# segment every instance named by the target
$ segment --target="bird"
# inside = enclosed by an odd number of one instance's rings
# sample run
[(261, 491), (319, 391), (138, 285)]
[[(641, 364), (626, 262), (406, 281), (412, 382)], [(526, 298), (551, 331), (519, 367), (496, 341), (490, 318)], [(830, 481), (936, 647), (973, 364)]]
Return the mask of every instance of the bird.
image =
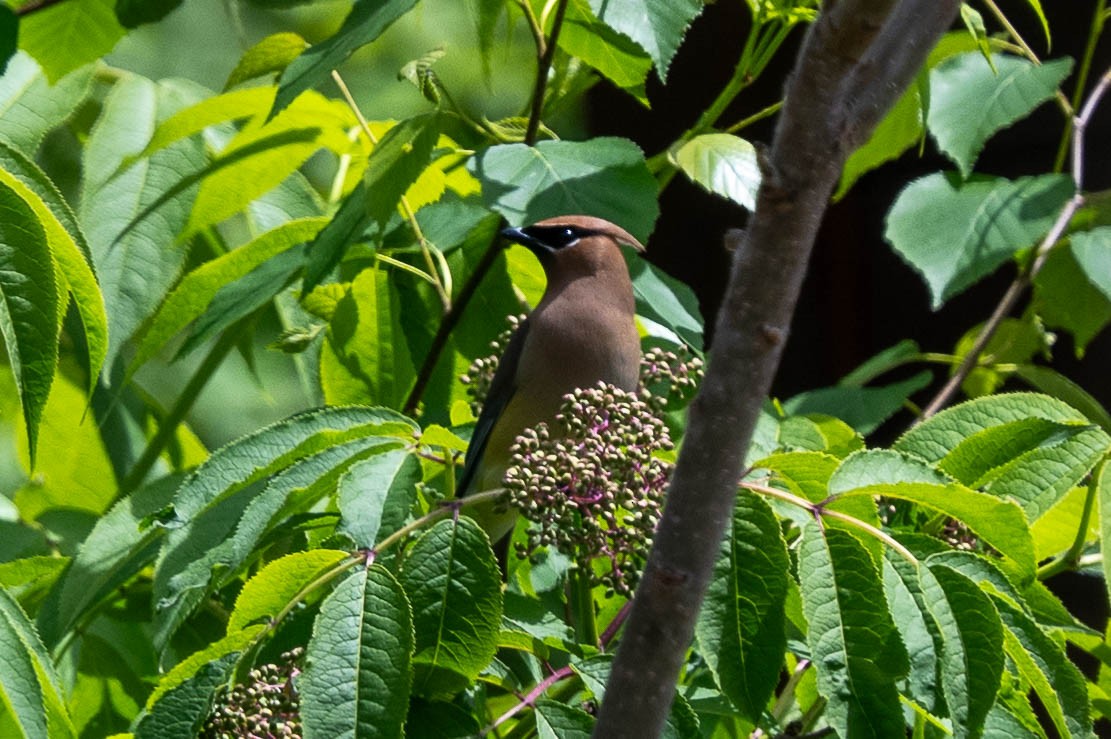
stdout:
[[(526, 429), (545, 421), (552, 430), (564, 395), (580, 388), (588, 388), (602, 381), (631, 392), (637, 388), (641, 355), (632, 281), (619, 246), (625, 245), (642, 254), (646, 248), (626, 230), (602, 218), (583, 215), (568, 215), (542, 220), (522, 228), (506, 228), (500, 233), (506, 240), (526, 246), (537, 256), (548, 280), (545, 291), (537, 306), (517, 328), (502, 355), (473, 432), (457, 491), (463, 496), (501, 487), (514, 440)], [(512, 530), (517, 515), (494, 504), (478, 504), (471, 512), (495, 543)]]

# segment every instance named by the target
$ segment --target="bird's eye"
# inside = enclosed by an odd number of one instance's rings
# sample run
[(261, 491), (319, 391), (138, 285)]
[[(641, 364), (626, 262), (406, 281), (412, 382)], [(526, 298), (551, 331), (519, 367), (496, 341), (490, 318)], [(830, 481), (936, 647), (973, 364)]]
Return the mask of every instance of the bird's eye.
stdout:
[(550, 249), (558, 250), (572, 245), (581, 239), (585, 234), (579, 229), (573, 226), (554, 226), (535, 226), (525, 229), (526, 233), (536, 239)]

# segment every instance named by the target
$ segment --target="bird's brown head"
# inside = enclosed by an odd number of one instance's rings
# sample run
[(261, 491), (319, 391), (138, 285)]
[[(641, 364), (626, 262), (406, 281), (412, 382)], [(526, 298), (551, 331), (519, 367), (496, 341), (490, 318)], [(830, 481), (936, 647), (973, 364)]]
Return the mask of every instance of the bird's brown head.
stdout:
[(550, 218), (522, 228), (509, 228), (502, 231), (502, 235), (509, 240), (527, 247), (536, 254), (548, 272), (553, 268), (590, 271), (602, 268), (621, 259), (618, 245), (626, 245), (643, 254), (645, 248), (639, 241), (624, 229), (606, 220), (591, 216), (573, 215)]

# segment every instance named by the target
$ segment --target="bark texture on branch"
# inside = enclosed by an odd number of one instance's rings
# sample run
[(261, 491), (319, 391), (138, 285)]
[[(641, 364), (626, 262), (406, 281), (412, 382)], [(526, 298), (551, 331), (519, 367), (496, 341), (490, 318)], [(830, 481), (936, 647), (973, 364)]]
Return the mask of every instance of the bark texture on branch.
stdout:
[(959, 0), (827, 0), (823, 12), (807, 33), (788, 87), (773, 142), (764, 165), (763, 180), (752, 219), (736, 250), (729, 284), (716, 324), (714, 346), (700, 391), (691, 406), (689, 423), (655, 542), (617, 653), (594, 736), (645, 738), (660, 736), (725, 528), (731, 515), (744, 460), (759, 413), (779, 363), (817, 230), (845, 161), (907, 87), (937, 39), (953, 23)]

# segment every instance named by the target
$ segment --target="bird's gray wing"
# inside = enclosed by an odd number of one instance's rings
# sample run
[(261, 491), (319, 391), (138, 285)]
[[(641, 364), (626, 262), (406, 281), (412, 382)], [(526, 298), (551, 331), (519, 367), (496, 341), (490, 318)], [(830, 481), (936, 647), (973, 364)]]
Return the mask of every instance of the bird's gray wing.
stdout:
[(517, 390), (516, 376), (520, 358), (530, 323), (527, 317), (518, 327), (512, 336), (500, 360), (468, 446), (463, 474), (457, 489), (457, 495), (461, 497), (473, 491), (468, 490), (478, 469), (486, 448), (491, 432), (497, 421)]

